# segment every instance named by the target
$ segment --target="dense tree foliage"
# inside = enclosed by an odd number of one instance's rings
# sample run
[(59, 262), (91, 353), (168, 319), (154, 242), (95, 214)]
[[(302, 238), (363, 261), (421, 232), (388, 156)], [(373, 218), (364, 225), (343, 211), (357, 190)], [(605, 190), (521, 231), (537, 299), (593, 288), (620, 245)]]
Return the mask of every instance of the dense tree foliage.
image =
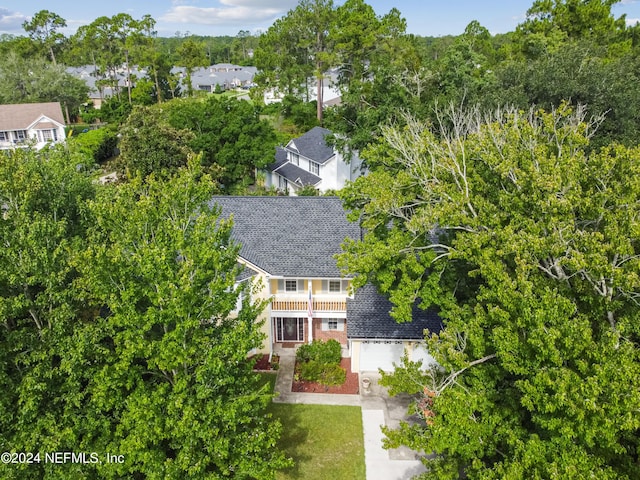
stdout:
[(41, 57), (24, 58), (12, 53), (0, 59), (0, 103), (7, 104), (44, 102), (60, 101), (69, 122), (71, 112), (77, 112), (80, 105), (86, 102), (89, 90), (84, 81), (74, 77), (66, 72), (63, 66), (51, 64)]
[(347, 271), (357, 273), (356, 286), (372, 280), (395, 304), (393, 315), (400, 321), (410, 321), (413, 302), (439, 309), (446, 328), (438, 335), (427, 332), (428, 349), (440, 365), (427, 370), (407, 361), (383, 380), (393, 393), (408, 392), (418, 397), (413, 411), (422, 416), (424, 422), (387, 432), (390, 446), (404, 444), (436, 456), (427, 463), (431, 475), (447, 478), (636, 478), (640, 472), (637, 461), (640, 420), (635, 412), (640, 401), (640, 362), (638, 346), (639, 236), (638, 212), (640, 150), (614, 145), (591, 152), (588, 144), (598, 120), (587, 121), (582, 111), (575, 113), (564, 107), (549, 113), (508, 110), (487, 117), (479, 111), (442, 113), (436, 130), (409, 118), (406, 128), (385, 128), (382, 142), (364, 154), (374, 159), (375, 171), (348, 187), (343, 197), (353, 218), (360, 218), (367, 231), (362, 241), (347, 242), (340, 262)]
[(34, 15), (30, 21), (24, 21), (23, 26), (24, 30), (29, 34), (30, 38), (40, 45), (51, 59), (54, 65), (56, 64), (55, 50), (64, 39), (64, 35), (56, 31), (60, 28), (67, 27), (66, 20), (54, 13), (47, 10), (41, 10)]
[[(0, 236), (3, 246), (0, 256), (0, 374), (4, 388), (0, 397), (0, 445), (3, 451), (42, 453), (40, 463), (0, 465), (1, 478), (274, 478), (275, 470), (290, 464), (274, 446), (281, 427), (263, 412), (270, 398), (245, 356), (263, 340), (256, 318), (263, 305), (245, 301), (235, 314), (242, 288), (234, 288), (238, 247), (230, 241), (231, 222), (218, 221), (218, 209), (209, 204), (214, 185), (194, 161), (168, 182), (150, 177), (115, 186), (97, 187), (64, 149), (35, 151), (21, 149), (4, 154), (0, 166)], [(50, 463), (44, 460), (45, 452), (86, 452), (87, 462)], [(125, 462), (106, 462), (106, 454), (121, 455)]]
[(121, 169), (121, 173), (125, 173), (127, 177), (132, 178), (139, 175), (146, 177), (152, 173), (161, 176), (175, 172), (178, 168), (187, 164), (188, 157), (194, 153), (189, 147), (189, 143), (195, 136), (191, 131), (184, 129), (178, 129), (171, 126), (163, 116), (160, 110), (148, 107), (137, 106), (127, 119), (121, 130), (122, 137), (119, 144), (120, 151), (119, 162)]
[(227, 190), (239, 185), (246, 185), (253, 182), (255, 169), (264, 167), (273, 161), (277, 139), (272, 126), (260, 117), (256, 109), (247, 101), (221, 97), (209, 96), (204, 99), (182, 99), (169, 103), (163, 110), (170, 125), (174, 127), (188, 130), (196, 136), (188, 144), (193, 151), (203, 154), (202, 162)]

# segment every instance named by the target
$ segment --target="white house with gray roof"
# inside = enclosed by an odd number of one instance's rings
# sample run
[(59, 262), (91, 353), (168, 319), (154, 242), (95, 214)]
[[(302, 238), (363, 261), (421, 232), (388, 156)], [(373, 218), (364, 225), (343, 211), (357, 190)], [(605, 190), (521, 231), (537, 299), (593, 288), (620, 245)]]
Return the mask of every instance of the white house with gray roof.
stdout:
[(315, 127), (303, 135), (288, 142), (286, 146), (276, 148), (275, 161), (267, 169), (265, 175), (265, 183), (267, 187), (274, 187), (293, 196), (302, 188), (306, 186), (312, 186), (323, 193), (329, 190), (338, 190), (343, 188), (348, 181), (353, 181), (363, 173), (361, 160), (355, 153), (349, 162), (344, 157), (329, 141), (333, 134), (328, 128)]
[(45, 103), (35, 103), (0, 105), (0, 149), (5, 150), (20, 147), (32, 146), (37, 149), (42, 149), (46, 144), (62, 142), (65, 140), (65, 122), (60, 103), (55, 101)]
[(246, 267), (237, 278), (237, 282), (252, 281), (255, 287), (254, 299), (269, 300), (268, 305), (262, 315), (264, 333), (267, 339), (261, 353), (273, 354), (283, 348), (294, 347), (315, 339), (339, 341), (343, 347), (343, 355), (351, 357), (352, 371), (392, 370), (392, 362), (398, 362), (405, 351), (415, 360), (432, 361), (423, 347), (424, 329), (439, 332), (443, 324), (434, 312), (415, 309), (413, 323), (398, 324), (389, 315), (391, 304), (370, 284), (352, 294), (350, 290), (350, 278), (342, 276), (334, 256), (342, 251), (341, 246), (346, 238), (359, 239), (361, 234), (359, 225), (348, 221), (340, 200), (335, 197), (241, 197), (221, 196), (212, 198), (212, 203), (220, 206), (222, 218), (233, 218), (232, 238), (241, 245), (238, 262)]

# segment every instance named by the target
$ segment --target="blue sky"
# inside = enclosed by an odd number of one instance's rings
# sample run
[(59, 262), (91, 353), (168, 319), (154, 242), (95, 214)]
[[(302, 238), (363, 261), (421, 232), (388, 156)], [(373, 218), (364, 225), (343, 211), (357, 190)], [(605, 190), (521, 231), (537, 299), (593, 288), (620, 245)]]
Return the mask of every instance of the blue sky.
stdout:
[[(149, 13), (157, 22), (156, 27), (160, 36), (174, 36), (176, 32), (206, 35), (236, 35), (239, 30), (264, 31), (278, 18), (297, 5), (298, 0), (108, 0), (104, 1), (74, 0), (58, 0), (54, 2), (39, 0), (22, 0), (0, 5), (0, 32), (23, 35), (22, 23), (40, 10), (47, 9), (56, 13), (67, 21), (68, 27), (63, 33), (70, 35), (81, 25), (89, 23), (101, 16), (111, 16), (123, 12), (137, 19)], [(408, 32), (426, 36), (457, 35), (463, 32), (466, 25), (476, 19), (492, 33), (502, 33), (514, 30), (524, 17), (534, 0), (399, 0), (392, 2), (381, 0), (368, 0), (378, 14), (385, 14), (393, 7), (397, 8), (407, 20)], [(623, 0), (612, 9), (616, 17), (627, 13), (627, 21), (635, 22), (640, 19), (640, 0)], [(338, 5), (343, 0), (335, 0)]]

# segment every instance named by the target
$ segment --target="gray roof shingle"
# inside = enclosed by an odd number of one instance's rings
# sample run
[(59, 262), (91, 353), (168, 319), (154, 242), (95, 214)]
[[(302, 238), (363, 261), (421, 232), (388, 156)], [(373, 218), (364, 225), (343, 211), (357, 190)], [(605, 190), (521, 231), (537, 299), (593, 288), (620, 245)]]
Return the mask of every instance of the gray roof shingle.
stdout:
[(406, 323), (397, 323), (390, 315), (392, 304), (388, 299), (379, 293), (374, 285), (368, 284), (355, 292), (353, 299), (347, 299), (348, 339), (395, 339), (418, 340), (424, 338), (424, 330), (427, 329), (431, 332), (437, 333), (441, 331), (443, 327), (442, 321), (436, 312), (431, 309), (425, 311), (414, 305), (412, 315), (413, 321)]
[(335, 153), (333, 147), (327, 145), (326, 137), (332, 135), (331, 131), (325, 128), (319, 127), (315, 127), (303, 135), (292, 140), (287, 147), (293, 150), (297, 150), (302, 155), (318, 163), (323, 164), (333, 157)]
[(273, 171), (284, 177), (289, 181), (299, 186), (312, 185), (317, 185), (322, 179), (314, 174), (299, 167), (291, 163), (285, 163)]
[(233, 215), (234, 222), (232, 238), (241, 244), (240, 256), (247, 261), (274, 276), (314, 278), (337, 278), (341, 276), (333, 255), (341, 253), (341, 245), (345, 238), (359, 239), (360, 230), (358, 225), (348, 221), (340, 199), (336, 197), (248, 197), (216, 196), (211, 200), (211, 204), (218, 204), (222, 210), (221, 215), (225, 219)]
[(276, 147), (276, 149), (275, 162), (271, 164), (268, 168), (273, 171), (276, 170), (283, 165), (288, 162), (286, 151), (281, 147)]
[(65, 126), (65, 121), (62, 112), (61, 106), (59, 102), (47, 102), (45, 103), (36, 103), (10, 104), (0, 105), (0, 131), (17, 130), (26, 129), (42, 115)]

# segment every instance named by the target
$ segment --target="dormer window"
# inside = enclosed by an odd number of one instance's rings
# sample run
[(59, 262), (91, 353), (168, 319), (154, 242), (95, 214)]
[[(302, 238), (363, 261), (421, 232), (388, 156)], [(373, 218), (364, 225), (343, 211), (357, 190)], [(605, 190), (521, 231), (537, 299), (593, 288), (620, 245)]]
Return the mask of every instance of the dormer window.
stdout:
[(311, 161), (309, 161), (309, 171), (314, 174), (317, 175), (319, 175), (319, 164)]
[(299, 166), (299, 154), (295, 153), (290, 153), (290, 162), (298, 166)]

